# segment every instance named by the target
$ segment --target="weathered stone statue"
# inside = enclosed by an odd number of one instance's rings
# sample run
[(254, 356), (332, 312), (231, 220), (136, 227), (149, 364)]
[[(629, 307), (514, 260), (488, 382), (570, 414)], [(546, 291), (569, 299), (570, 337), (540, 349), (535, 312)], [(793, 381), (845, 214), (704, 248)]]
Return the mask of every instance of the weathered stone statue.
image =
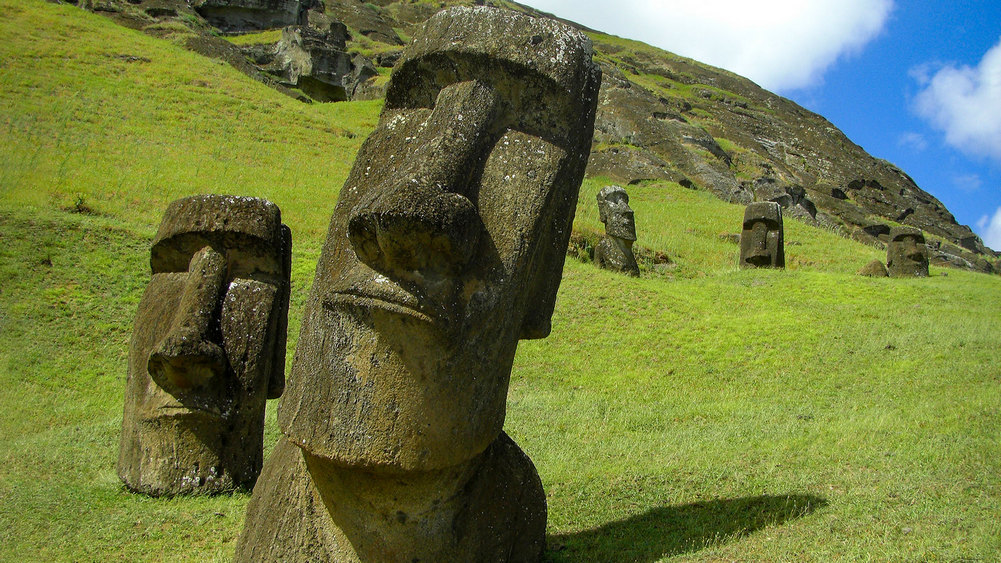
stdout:
[(283, 390), (289, 284), (291, 236), (288, 228), (282, 225), (278, 207), (263, 199), (203, 194), (170, 203), (151, 249), (152, 277), (139, 304), (130, 349), (118, 472), (128, 489), (152, 495), (211, 493), (253, 486), (262, 466), (263, 429), (266, 399), (280, 396)]
[(920, 230), (912, 227), (894, 227), (890, 229), (889, 241), (887, 248), (887, 267), (890, 277), (927, 277), (929, 273), (928, 251), (925, 242), (925, 238)]
[(785, 268), (784, 250), (782, 211), (778, 203), (772, 202), (753, 202), (746, 207), (740, 241), (740, 268)]
[(627, 273), (633, 276), (639, 276), (639, 269), (632, 251), (632, 246), (636, 239), (634, 215), (628, 204), (629, 199), (625, 190), (618, 186), (605, 186), (597, 195), (600, 220), (605, 226), (606, 234), (595, 248), (594, 261), (600, 268)]
[(543, 338), (548, 334), (580, 184), (590, 146), (600, 73), (591, 60), (591, 44), (582, 34), (558, 22), (483, 7), (449, 9), (430, 18), (392, 75), (380, 123), (361, 148), (335, 209), (304, 315), (288, 388), (278, 411), (283, 435), (256, 485), (236, 554), (236, 561), (465, 562), (538, 561), (544, 550), (546, 505), (540, 479), (531, 461), (502, 430), (510, 371), (519, 338)]

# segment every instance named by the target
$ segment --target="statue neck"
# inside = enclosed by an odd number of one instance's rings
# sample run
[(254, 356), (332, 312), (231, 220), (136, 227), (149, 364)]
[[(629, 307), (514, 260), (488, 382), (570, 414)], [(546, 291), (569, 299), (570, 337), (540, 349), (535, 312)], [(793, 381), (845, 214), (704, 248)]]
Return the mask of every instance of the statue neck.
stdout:
[(432, 539), (450, 543), (454, 537), (452, 529), (458, 515), (468, 502), (464, 490), (483, 462), (482, 454), (464, 463), (434, 471), (391, 474), (369, 472), (363, 469), (345, 467), (304, 452), (307, 467), (311, 477), (335, 526), (339, 529), (360, 561), (435, 561), (436, 554), (447, 553), (452, 545), (431, 545)]

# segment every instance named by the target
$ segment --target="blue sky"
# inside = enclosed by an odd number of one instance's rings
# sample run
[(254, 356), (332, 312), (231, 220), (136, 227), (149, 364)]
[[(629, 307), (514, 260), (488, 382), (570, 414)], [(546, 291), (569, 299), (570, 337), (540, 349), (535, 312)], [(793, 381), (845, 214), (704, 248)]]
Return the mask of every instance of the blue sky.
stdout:
[(893, 162), (913, 177), (919, 186), (941, 200), (962, 224), (968, 224), (991, 247), (1001, 251), (1001, 1), (997, 0), (699, 0), (521, 0), (526, 4), (602, 31), (642, 41), (735, 72), (826, 117), (872, 155)]

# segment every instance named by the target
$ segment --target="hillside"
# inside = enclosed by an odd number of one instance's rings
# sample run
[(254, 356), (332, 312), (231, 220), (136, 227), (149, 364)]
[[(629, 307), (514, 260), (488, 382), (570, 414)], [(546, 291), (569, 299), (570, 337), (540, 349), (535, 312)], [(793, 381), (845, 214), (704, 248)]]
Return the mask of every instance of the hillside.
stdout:
[[(659, 179), (713, 193), (722, 200), (738, 203), (767, 200), (780, 202), (786, 215), (878, 247), (884, 246), (891, 226), (901, 224), (921, 228), (928, 235), (931, 263), (986, 272), (1001, 272), (1001, 254), (987, 248), (968, 226), (960, 225), (942, 203), (915, 184), (905, 171), (867, 154), (827, 120), (737, 75), (648, 46), (588, 29), (604, 73), (588, 176), (604, 176), (624, 185)], [(479, 3), (550, 17), (526, 6), (505, 0), (449, 0), (444, 2), (385, 0), (366, 2), (359, 0), (287, 0), (273, 3), (268, 19), (249, 20), (245, 10), (225, 8), (233, 2), (160, 0), (81, 0), (81, 4), (147, 33), (171, 39), (201, 53), (226, 60), (244, 72), (301, 100), (370, 99), (379, 97), (389, 71), (408, 37), (425, 19), (446, 5)], [(287, 68), (288, 39), (276, 29), (297, 22), (312, 33), (298, 44), (312, 54), (314, 66)], [(329, 31), (331, 22), (340, 22), (345, 27)], [(228, 40), (217, 37), (220, 29)]]
[[(744, 207), (670, 181), (644, 181), (629, 188), (641, 246), (670, 256), (671, 264), (644, 262), (640, 279), (611, 274), (583, 260), (567, 259), (550, 338), (520, 344), (512, 376), (505, 429), (534, 460), (546, 489), (549, 512), (547, 562), (927, 560), (995, 560), (1001, 552), (1001, 381), (997, 367), (1001, 278), (932, 265), (929, 279), (865, 279), (854, 272), (884, 251), (799, 220), (786, 221), (786, 271), (739, 271), (736, 246), (718, 235), (738, 229)], [(266, 197), (279, 204), (294, 241), (288, 362), (297, 340), (302, 311), (334, 201), (363, 138), (373, 129), (381, 104), (378, 100), (308, 105), (224, 64), (78, 8), (37, 0), (0, 0), (0, 215), (0, 537), (0, 561), (231, 561), (249, 494), (155, 500), (126, 492), (115, 474), (128, 348), (135, 311), (149, 276), (149, 243), (169, 200), (212, 191)], [(595, 175), (582, 185), (574, 229), (583, 236), (600, 231), (593, 195), (611, 178)], [(266, 453), (279, 437), (271, 400), (265, 435)]]

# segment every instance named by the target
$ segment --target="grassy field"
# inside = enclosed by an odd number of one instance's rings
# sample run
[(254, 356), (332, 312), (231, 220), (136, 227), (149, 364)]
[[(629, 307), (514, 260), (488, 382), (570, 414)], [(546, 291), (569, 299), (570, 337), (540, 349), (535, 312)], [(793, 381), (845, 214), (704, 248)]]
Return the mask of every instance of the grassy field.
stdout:
[[(1001, 554), (1001, 277), (936, 268), (923, 280), (869, 279), (853, 273), (882, 252), (787, 219), (787, 271), (740, 271), (735, 267), (737, 247), (718, 236), (738, 229), (743, 209), (669, 183), (629, 187), (641, 246), (668, 254), (673, 264), (646, 268), (638, 280), (598, 270), (586, 262), (568, 259), (550, 339), (522, 342), (513, 372), (506, 429), (534, 460), (549, 496), (549, 562), (999, 560)], [(148, 243), (168, 201), (185, 195), (210, 192), (264, 196), (280, 204), (295, 241), (289, 350), (295, 346), (301, 312), (331, 209), (358, 146), (377, 119), (378, 102), (303, 105), (270, 90), (231, 69), (78, 9), (34, 0), (0, 1), (0, 235), (0, 561), (229, 561), (250, 495), (153, 499), (125, 493), (115, 474), (128, 342), (136, 307), (148, 277)], [(597, 177), (584, 184), (574, 227), (581, 232), (600, 232), (593, 196), (605, 182)], [(278, 438), (271, 401), (265, 440), (267, 452)]]

